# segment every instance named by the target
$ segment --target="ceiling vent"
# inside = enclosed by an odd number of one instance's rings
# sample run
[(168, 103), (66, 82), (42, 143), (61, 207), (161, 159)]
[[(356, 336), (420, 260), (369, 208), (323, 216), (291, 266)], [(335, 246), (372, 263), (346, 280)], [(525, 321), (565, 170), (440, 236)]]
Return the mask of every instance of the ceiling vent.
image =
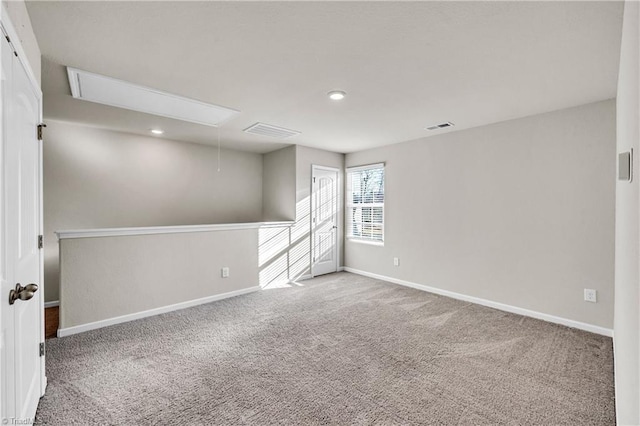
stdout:
[(72, 95), (74, 98), (111, 106), (170, 118), (210, 126), (217, 126), (240, 112), (239, 111), (216, 105), (210, 104), (123, 81), (73, 68), (67, 66), (67, 71)]
[(435, 130), (450, 127), (454, 126), (455, 125), (451, 122), (446, 122), (444, 123), (433, 125), (426, 127), (427, 130)]
[(245, 132), (262, 136), (266, 136), (279, 139), (285, 139), (294, 136), (298, 135), (302, 132), (295, 131), (263, 123), (258, 122), (243, 130)]

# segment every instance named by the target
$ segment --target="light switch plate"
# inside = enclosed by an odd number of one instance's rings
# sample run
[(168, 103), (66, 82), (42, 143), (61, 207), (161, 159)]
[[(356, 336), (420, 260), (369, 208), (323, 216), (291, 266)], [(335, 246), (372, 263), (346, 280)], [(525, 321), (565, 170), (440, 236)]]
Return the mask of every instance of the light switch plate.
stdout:
[(632, 175), (633, 173), (633, 149), (629, 150), (631, 151), (620, 153), (618, 155), (618, 181), (624, 181), (631, 182), (633, 177)]

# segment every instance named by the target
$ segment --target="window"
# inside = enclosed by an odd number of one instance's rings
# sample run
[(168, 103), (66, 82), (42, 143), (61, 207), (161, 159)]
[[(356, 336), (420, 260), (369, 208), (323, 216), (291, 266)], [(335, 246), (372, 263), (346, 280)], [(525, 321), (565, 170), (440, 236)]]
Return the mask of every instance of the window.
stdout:
[(382, 243), (384, 239), (384, 164), (376, 164), (367, 166), (347, 168), (347, 237), (349, 238)]

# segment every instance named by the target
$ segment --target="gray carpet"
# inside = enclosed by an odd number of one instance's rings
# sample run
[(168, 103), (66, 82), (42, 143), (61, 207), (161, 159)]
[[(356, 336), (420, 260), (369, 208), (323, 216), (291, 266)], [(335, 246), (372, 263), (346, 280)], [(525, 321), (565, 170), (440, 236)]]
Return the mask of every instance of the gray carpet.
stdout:
[(302, 282), (303, 286), (268, 290), (64, 338), (47, 340), (48, 390), (38, 409), (36, 423), (55, 425), (112, 425), (350, 424), (553, 425), (557, 424), (596, 425), (615, 424), (612, 339), (347, 273), (338, 273)]

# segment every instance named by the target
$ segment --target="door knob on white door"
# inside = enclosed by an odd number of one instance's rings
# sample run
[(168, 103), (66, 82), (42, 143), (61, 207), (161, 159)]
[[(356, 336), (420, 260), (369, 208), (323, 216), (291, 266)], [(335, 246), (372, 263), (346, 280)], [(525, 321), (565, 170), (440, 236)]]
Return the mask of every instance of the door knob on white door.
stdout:
[(17, 299), (25, 301), (31, 299), (34, 295), (38, 288), (37, 284), (29, 284), (23, 288), (19, 282), (14, 289), (10, 291), (9, 298), (9, 304), (12, 306)]

